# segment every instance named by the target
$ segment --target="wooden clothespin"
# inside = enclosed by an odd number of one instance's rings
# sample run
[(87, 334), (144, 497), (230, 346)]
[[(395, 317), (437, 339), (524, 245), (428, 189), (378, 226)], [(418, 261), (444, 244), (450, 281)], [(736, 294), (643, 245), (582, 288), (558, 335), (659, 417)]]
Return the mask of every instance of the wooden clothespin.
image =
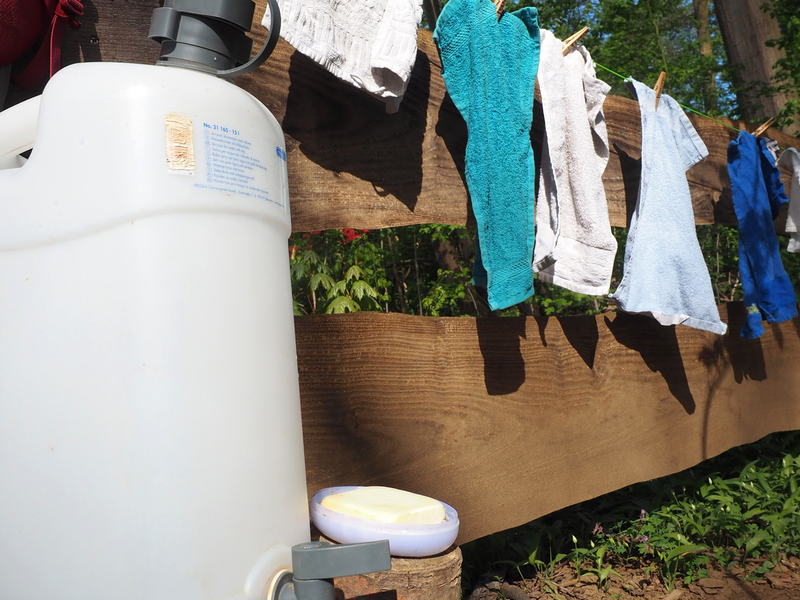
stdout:
[(776, 119), (772, 117), (758, 128), (753, 134), (756, 138), (766, 132), (767, 129), (775, 123)]
[(571, 50), (573, 46), (579, 42), (589, 31), (589, 26), (583, 28), (577, 32), (566, 39), (563, 43), (563, 48), (562, 52), (564, 56)]
[(496, 7), (496, 11), (498, 20), (499, 21), (504, 11), (506, 3), (506, 0), (492, 0)]
[(655, 86), (654, 89), (656, 95), (655, 98), (655, 111), (657, 109), (664, 84), (667, 74), (664, 70), (660, 74)]

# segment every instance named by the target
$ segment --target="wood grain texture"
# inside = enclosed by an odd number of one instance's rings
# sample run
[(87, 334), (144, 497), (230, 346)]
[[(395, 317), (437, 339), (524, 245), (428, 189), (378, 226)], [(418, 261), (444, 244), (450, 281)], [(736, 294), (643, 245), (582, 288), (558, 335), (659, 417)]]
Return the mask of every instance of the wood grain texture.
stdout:
[(621, 313), (594, 317), (538, 318), (433, 318), (372, 314), (297, 318), (296, 325), (309, 493), (331, 485), (376, 484), (394, 486), (439, 498), (458, 509), (461, 522), (458, 544), (526, 522), (558, 509), (634, 483), (679, 471), (737, 445), (752, 442), (771, 432), (800, 428), (799, 386), (800, 319), (769, 327), (758, 341), (738, 337), (745, 313), (741, 304), (731, 304), (722, 314), (731, 332), (721, 337), (686, 327), (664, 327), (645, 317)]
[[(387, 115), (383, 104), (347, 83), (342, 82), (282, 41), (264, 67), (237, 80), (240, 85), (260, 99), (282, 123), (287, 143), (293, 228), (297, 231), (347, 227), (374, 228), (424, 223), (465, 224), (473, 222), (464, 177), (464, 158), (467, 136), (466, 125), (446, 92), (441, 75), (441, 64), (429, 31), (420, 30), (416, 66), (399, 114)], [(159, 0), (87, 0), (83, 25), (78, 32), (65, 32), (63, 56), (65, 64), (81, 61), (112, 61), (154, 63), (159, 46), (146, 38), (151, 14)], [(604, 178), (612, 225), (625, 226), (635, 205), (640, 173), (640, 123), (637, 102), (623, 97), (609, 97), (604, 105), (612, 154)], [(688, 172), (697, 223), (736, 223), (727, 182), (726, 144), (738, 134), (708, 119), (691, 115), (691, 119), (709, 149), (710, 156)], [(538, 102), (533, 121), (533, 142), (540, 145), (544, 122)], [(772, 129), (768, 132), (784, 146), (800, 147), (800, 141)], [(26, 90), (12, 89), (9, 94), (9, 105), (42, 90)], [(257, 23), (253, 31), (257, 46), (264, 41), (264, 29)], [(265, 0), (257, 1), (256, 18), (264, 14)], [(747, 125), (752, 132), (758, 124)]]
[[(334, 584), (337, 590), (336, 600), (461, 600), (462, 596), (461, 584), (462, 554), (460, 548), (456, 547), (436, 556), (421, 558), (409, 558), (391, 557), (391, 570), (334, 578)], [(334, 543), (334, 541), (321, 536), (322, 540)]]

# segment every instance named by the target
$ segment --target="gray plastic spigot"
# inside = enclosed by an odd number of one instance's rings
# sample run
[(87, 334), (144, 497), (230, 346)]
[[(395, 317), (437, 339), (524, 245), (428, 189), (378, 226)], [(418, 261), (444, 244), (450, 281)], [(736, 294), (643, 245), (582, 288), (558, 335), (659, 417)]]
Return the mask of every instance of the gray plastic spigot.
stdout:
[(158, 64), (195, 69), (228, 79), (250, 72), (260, 66), (271, 53), (277, 43), (281, 22), (280, 11), (276, 0), (267, 0), (270, 17), (269, 36), (255, 57), (250, 58), (253, 42), (246, 34), (250, 29), (256, 5), (252, 0), (164, 0), (163, 6), (154, 10), (149, 33), (149, 37), (162, 45)]
[(295, 545), (292, 549), (292, 559), (293, 573), (285, 573), (276, 585), (272, 600), (335, 600), (335, 590), (332, 578), (376, 572), (391, 569), (391, 563), (388, 540), (352, 544), (334, 545), (327, 542), (313, 542)]

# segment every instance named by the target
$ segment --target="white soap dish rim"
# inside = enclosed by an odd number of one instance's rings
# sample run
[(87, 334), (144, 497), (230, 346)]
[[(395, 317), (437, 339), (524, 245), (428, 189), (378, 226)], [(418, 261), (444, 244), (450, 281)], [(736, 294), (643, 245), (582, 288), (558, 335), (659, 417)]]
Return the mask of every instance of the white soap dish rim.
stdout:
[(309, 504), (311, 520), (317, 529), (325, 536), (340, 543), (356, 543), (386, 539), (389, 541), (391, 555), (401, 557), (424, 557), (440, 554), (452, 546), (458, 534), (459, 524), (458, 513), (452, 506), (440, 501), (445, 508), (445, 521), (437, 524), (406, 524), (384, 523), (341, 513), (322, 507), (320, 502), (328, 495), (345, 492), (366, 486), (337, 486), (321, 489), (314, 493)]

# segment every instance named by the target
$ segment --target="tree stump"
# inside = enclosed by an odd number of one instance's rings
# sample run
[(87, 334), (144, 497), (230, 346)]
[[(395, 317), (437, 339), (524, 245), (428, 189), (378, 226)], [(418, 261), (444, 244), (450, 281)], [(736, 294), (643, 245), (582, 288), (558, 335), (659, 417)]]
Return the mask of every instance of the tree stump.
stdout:
[[(338, 578), (334, 580), (337, 600), (461, 600), (461, 577), (462, 555), (459, 547), (455, 547), (445, 553), (436, 556), (423, 558), (391, 558), (391, 569), (387, 571)], [(337, 543), (321, 535), (320, 540)]]

